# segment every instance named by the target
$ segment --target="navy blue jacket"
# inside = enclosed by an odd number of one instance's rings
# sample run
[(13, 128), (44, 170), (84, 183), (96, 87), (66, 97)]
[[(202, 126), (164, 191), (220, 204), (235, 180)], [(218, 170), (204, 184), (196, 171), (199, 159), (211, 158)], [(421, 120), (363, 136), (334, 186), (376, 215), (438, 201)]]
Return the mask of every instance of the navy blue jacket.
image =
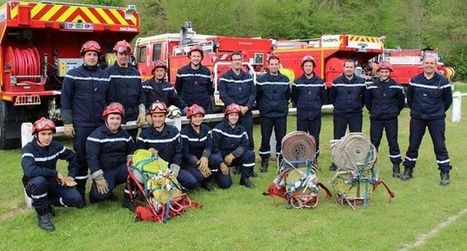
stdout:
[(183, 147), (183, 161), (184, 161), (192, 165), (196, 165), (198, 160), (203, 156), (209, 158), (212, 150), (212, 138), (210, 129), (206, 124), (201, 124), (199, 134), (194, 130), (192, 124), (186, 124), (182, 129), (180, 133), (181, 140)]
[(370, 113), (370, 118), (377, 120), (389, 120), (397, 118), (400, 112), (405, 106), (405, 98), (402, 85), (401, 86), (392, 79), (382, 82), (379, 78), (374, 80), (372, 84), (368, 85), (366, 90), (365, 97), (366, 106)]
[(257, 82), (257, 100), (259, 109), (261, 116), (271, 118), (284, 117), (288, 115), (288, 104), (290, 97), (290, 88), (289, 79), (284, 75), (279, 73), (279, 76), (273, 76), (268, 72), (258, 77)]
[(291, 97), (292, 101), (297, 105), (297, 118), (304, 120), (314, 120), (321, 117), (321, 110), (323, 105), (325, 104), (327, 92), (326, 90), (326, 86), (323, 80), (314, 74), (312, 78), (308, 78), (304, 75), (297, 79), (292, 86), (292, 90)]
[(98, 127), (102, 122), (102, 113), (108, 103), (108, 96), (109, 78), (108, 73), (98, 67), (88, 67), (83, 65), (72, 70), (68, 71), (63, 81), (60, 100), (61, 100), (61, 114), (65, 124), (73, 123), (75, 127)]
[(182, 145), (180, 139), (180, 135), (178, 129), (174, 126), (165, 124), (163, 129), (160, 133), (152, 126), (145, 128), (140, 134), (137, 139), (137, 149), (146, 149), (153, 148), (158, 151), (158, 155), (164, 160), (170, 164), (174, 164), (181, 165), (182, 159)]
[(34, 177), (41, 176), (48, 178), (54, 178), (57, 176), (56, 165), (58, 159), (66, 160), (69, 166), (68, 169), (72, 170), (73, 168), (75, 153), (71, 150), (62, 144), (58, 142), (53, 140), (48, 147), (42, 147), (38, 145), (36, 137), (34, 139), (23, 147), (21, 152), (22, 154), (21, 164), (23, 169), (23, 184), (26, 184), (29, 179)]
[(334, 106), (334, 114), (349, 114), (362, 113), (362, 109), (365, 103), (364, 100), (366, 87), (364, 79), (354, 75), (354, 77), (349, 81), (343, 74), (341, 76), (335, 79), (332, 84), (332, 88), (330, 90), (329, 100)]
[(243, 106), (247, 106), (251, 111), (254, 104), (256, 97), (256, 88), (252, 76), (248, 73), (243, 71), (238, 75), (231, 70), (228, 70), (221, 78), (219, 84), (219, 89), (220, 97), (224, 104), (225, 107), (233, 103)]
[(186, 105), (178, 94), (174, 87), (170, 85), (167, 81), (163, 80), (158, 82), (154, 77), (150, 79), (143, 82), (143, 87), (146, 99), (146, 108), (149, 109), (152, 103), (158, 101), (165, 103), (167, 106), (174, 105), (183, 110), (186, 106)]
[(451, 85), (448, 79), (436, 72), (434, 77), (428, 80), (423, 73), (421, 73), (410, 80), (407, 92), (407, 99), (408, 105), (411, 110), (410, 115), (414, 118), (426, 120), (431, 120), (444, 119), (446, 116), (446, 112), (452, 104), (452, 94)]
[(100, 170), (104, 171), (116, 168), (126, 164), (128, 155), (132, 155), (135, 150), (135, 143), (129, 133), (120, 128), (116, 133), (112, 133), (104, 124), (97, 128), (87, 137), (86, 144), (86, 156), (88, 165), (92, 173)]
[(203, 107), (206, 111), (210, 110), (212, 100), (212, 96), (214, 92), (210, 70), (206, 66), (200, 65), (199, 69), (195, 70), (191, 68), (191, 64), (188, 64), (177, 71), (175, 87), (178, 93), (181, 95), (182, 99), (187, 106), (191, 106), (193, 104), (197, 104)]
[(242, 125), (238, 124), (233, 128), (226, 119), (215, 126), (212, 130), (213, 148), (213, 152), (220, 152), (223, 157), (231, 153), (237, 158), (242, 155), (245, 151), (250, 149), (250, 142), (247, 133), (245, 129)]
[(109, 75), (110, 79), (109, 92), (109, 102), (117, 102), (121, 103), (124, 107), (125, 111), (125, 116), (124, 121), (129, 121), (136, 120), (139, 113), (139, 109), (138, 106), (145, 103), (145, 97), (141, 83), (141, 79), (140, 75), (138, 71), (135, 67), (130, 66), (126, 67), (121, 67), (116, 63), (110, 67), (106, 70)]

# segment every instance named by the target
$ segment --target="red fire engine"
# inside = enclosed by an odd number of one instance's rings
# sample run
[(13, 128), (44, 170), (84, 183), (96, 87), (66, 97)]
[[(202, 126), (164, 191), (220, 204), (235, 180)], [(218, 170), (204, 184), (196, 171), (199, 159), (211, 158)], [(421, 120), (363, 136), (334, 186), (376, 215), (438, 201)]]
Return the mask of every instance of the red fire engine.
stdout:
[(0, 6), (0, 67), (4, 70), (0, 80), (0, 149), (19, 146), (20, 126), (22, 122), (35, 120), (40, 116), (46, 116), (59, 120), (58, 108), (61, 83), (66, 72), (82, 64), (79, 52), (81, 45), (88, 40), (97, 40), (104, 49), (110, 52), (115, 42), (124, 39), (131, 41), (139, 32), (139, 16), (133, 4), (124, 8), (44, 2), (25, 2), (11, 1)]
[(319, 39), (307, 40), (280, 40), (276, 42), (273, 53), (280, 57), (282, 66), (285, 72), (288, 70), (293, 72), (293, 74), (288, 74), (290, 79), (296, 78), (303, 74), (300, 64), (302, 57), (309, 54), (315, 58), (317, 65), (314, 72), (326, 82), (327, 86), (330, 86), (333, 80), (342, 73), (342, 66), (346, 58), (353, 58), (358, 61), (356, 74), (368, 79), (372, 78), (367, 74), (366, 70), (369, 69), (368, 62), (370, 59), (375, 57), (384, 52), (383, 38), (375, 37), (348, 35), (322, 35)]
[(422, 72), (422, 61), (423, 57), (428, 56), (433, 56), (437, 58), (438, 64), (438, 72), (447, 77), (450, 78), (454, 76), (454, 69), (451, 67), (445, 67), (443, 62), (440, 57), (437, 50), (427, 48), (425, 49), (386, 49), (384, 53), (379, 57), (379, 61), (386, 61), (390, 62), (392, 67), (394, 71), (392, 72), (391, 77), (399, 83), (405, 85), (407, 85), (410, 79), (414, 76)]
[(254, 38), (229, 37), (221, 36), (196, 34), (192, 28), (191, 22), (187, 21), (183, 26), (180, 33), (170, 33), (146, 37), (141, 37), (136, 40), (136, 47), (135, 54), (139, 71), (144, 79), (152, 77), (152, 72), (155, 62), (160, 59), (168, 63), (169, 70), (168, 75), (168, 81), (173, 84), (175, 83), (176, 75), (178, 69), (188, 64), (187, 52), (194, 45), (200, 45), (204, 51), (204, 57), (202, 64), (208, 67), (213, 72), (215, 89), (215, 99), (216, 105), (222, 105), (217, 89), (217, 81), (223, 73), (229, 69), (230, 61), (229, 54), (235, 51), (241, 51), (244, 56), (244, 63), (245, 69), (251, 72), (255, 78), (257, 73), (262, 71), (266, 64), (266, 58), (272, 51), (272, 40), (268, 39)]

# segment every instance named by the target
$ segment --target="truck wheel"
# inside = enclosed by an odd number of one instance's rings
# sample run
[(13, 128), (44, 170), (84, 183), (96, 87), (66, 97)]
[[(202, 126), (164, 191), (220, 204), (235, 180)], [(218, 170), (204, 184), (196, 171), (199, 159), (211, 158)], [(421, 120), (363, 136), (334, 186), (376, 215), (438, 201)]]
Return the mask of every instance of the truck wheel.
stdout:
[(7, 115), (8, 117), (8, 104), (4, 101), (0, 101), (0, 149), (10, 149), (17, 148), (20, 146), (20, 142), (19, 135), (22, 134), (18, 131), (18, 136), (16, 137), (10, 138), (12, 137), (7, 137), (7, 130), (8, 128), (13, 129), (15, 129), (8, 125)]

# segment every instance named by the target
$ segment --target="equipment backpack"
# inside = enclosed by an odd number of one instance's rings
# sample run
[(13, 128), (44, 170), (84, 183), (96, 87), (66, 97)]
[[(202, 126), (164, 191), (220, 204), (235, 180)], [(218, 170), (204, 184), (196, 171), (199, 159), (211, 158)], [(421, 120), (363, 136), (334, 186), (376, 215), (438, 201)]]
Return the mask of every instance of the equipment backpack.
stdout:
[(281, 197), (287, 201), (290, 207), (302, 209), (305, 208), (313, 208), (317, 206), (319, 201), (318, 194), (321, 188), (325, 191), (328, 198), (331, 197), (331, 193), (318, 179), (318, 171), (316, 165), (314, 164), (316, 152), (316, 146), (315, 139), (310, 135), (304, 132), (298, 131), (287, 134), (282, 141), (282, 152), (278, 162), (278, 174), (271, 185), (269, 185), (267, 192), (263, 193), (265, 195)]
[(354, 210), (358, 204), (366, 208), (368, 204), (371, 195), (378, 185), (383, 184), (388, 192), (390, 201), (394, 198), (394, 194), (383, 181), (378, 178), (375, 168), (377, 157), (376, 149), (366, 137), (361, 133), (349, 133), (340, 139), (335, 141), (331, 148), (332, 159), (337, 167), (336, 175), (332, 178), (331, 183), (334, 189), (338, 202), (342, 205), (348, 205)]
[(198, 208), (202, 206), (195, 202), (191, 201), (189, 197), (182, 191), (182, 188), (175, 177), (169, 173), (168, 163), (148, 150), (138, 149), (133, 156), (133, 162), (128, 165), (128, 171), (127, 188), (130, 194), (131, 199), (135, 205), (136, 220), (163, 222), (166, 223), (171, 217), (182, 215), (189, 207)]

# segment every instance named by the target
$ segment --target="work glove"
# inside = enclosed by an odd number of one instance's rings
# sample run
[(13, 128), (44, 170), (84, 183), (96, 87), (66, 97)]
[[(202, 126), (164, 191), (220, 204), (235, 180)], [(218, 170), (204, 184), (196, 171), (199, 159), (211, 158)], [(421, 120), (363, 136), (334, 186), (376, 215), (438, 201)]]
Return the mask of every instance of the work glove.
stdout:
[(177, 177), (179, 173), (180, 167), (178, 164), (173, 163), (172, 164), (171, 163), (169, 167), (169, 171), (173, 176)]
[(105, 194), (109, 192), (109, 189), (108, 184), (103, 175), (104, 174), (97, 175), (94, 179), (97, 189), (97, 191), (101, 194)]
[(74, 129), (73, 124), (64, 124), (64, 134), (69, 137), (73, 137), (75, 134), (75, 133)]
[(230, 166), (232, 162), (235, 158), (233, 154), (231, 153), (229, 154), (224, 157), (224, 161), (227, 166)]
[(208, 162), (208, 158), (203, 156), (203, 158), (202, 156), (198, 162), (198, 168), (203, 176), (204, 178), (209, 177), (211, 174), (211, 170), (209, 169)]
[(64, 186), (69, 187), (73, 187), (77, 185), (77, 183), (74, 179), (73, 177), (67, 176), (66, 178), (65, 176), (64, 182)]
[(146, 120), (147, 124), (152, 125), (152, 119), (150, 114), (149, 114), (147, 115), (146, 116)]
[(139, 113), (139, 114), (136, 121), (137, 126), (141, 128), (145, 125), (147, 124), (146, 116), (145, 113)]
[(222, 173), (222, 174), (227, 175), (229, 175), (229, 170), (228, 166), (224, 163), (221, 163), (220, 165), (220, 169)]

